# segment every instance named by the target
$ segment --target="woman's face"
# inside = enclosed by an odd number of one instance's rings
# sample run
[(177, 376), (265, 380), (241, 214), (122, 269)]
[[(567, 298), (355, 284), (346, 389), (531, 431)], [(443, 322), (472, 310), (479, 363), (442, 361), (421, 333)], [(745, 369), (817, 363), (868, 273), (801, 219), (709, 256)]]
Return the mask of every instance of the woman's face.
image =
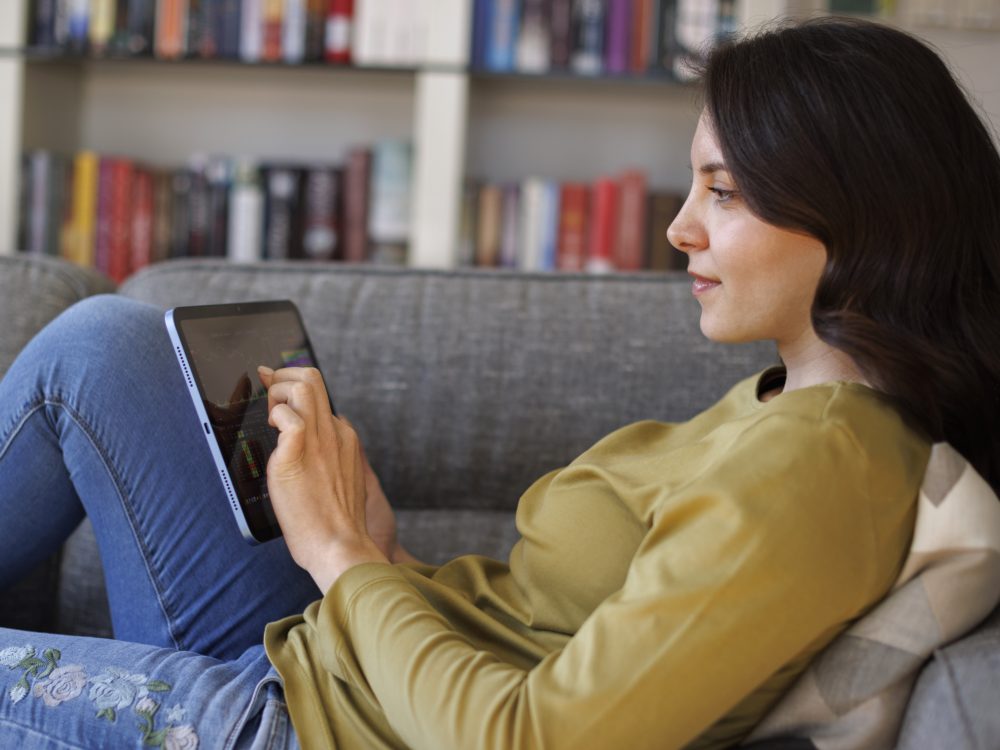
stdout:
[(727, 170), (707, 116), (702, 114), (691, 147), (693, 182), (684, 206), (668, 230), (668, 240), (679, 250), (688, 255), (688, 272), (695, 277), (693, 292), (702, 307), (700, 329), (709, 339), (722, 342), (740, 342), (772, 338), (782, 345), (793, 346), (815, 336), (810, 322), (810, 311), (816, 288), (826, 261), (826, 247), (815, 238), (767, 224), (753, 214), (741, 198), (739, 190)]

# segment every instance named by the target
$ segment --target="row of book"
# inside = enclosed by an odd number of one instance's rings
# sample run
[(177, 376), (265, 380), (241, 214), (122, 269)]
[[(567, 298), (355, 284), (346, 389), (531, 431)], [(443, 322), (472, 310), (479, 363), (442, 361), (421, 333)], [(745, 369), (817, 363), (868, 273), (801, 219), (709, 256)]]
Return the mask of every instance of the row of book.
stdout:
[(474, 7), (472, 64), (474, 68), (496, 72), (544, 73), (551, 71), (568, 71), (583, 75), (634, 75), (667, 74), (683, 80), (689, 76), (686, 66), (689, 57), (706, 43), (733, 32), (736, 24), (734, 0), (477, 0)]
[(84, 151), (68, 158), (45, 150), (27, 152), (22, 160), (21, 202), (18, 243), (24, 251), (59, 256), (102, 272), (117, 282), (152, 262), (174, 257), (227, 257), (238, 262), (277, 259), (337, 260), (405, 264), (409, 237), (412, 148), (408, 142), (386, 141), (350, 150), (343, 164), (258, 163), (221, 157), (195, 158), (181, 169), (156, 168), (124, 158)]
[(454, 25), (461, 22), (461, 11), (471, 0), (34, 0), (30, 17), (29, 39), (35, 47), (96, 56), (153, 56), (164, 59), (195, 58), (295, 64), (308, 62), (392, 66), (412, 66), (426, 61), (428, 49), (443, 34), (461, 34)]
[(592, 183), (564, 182), (533, 178), (516, 183), (467, 182), (463, 195), (458, 263), (465, 266), (498, 267), (535, 271), (581, 271), (594, 272), (655, 270), (660, 271), (685, 269), (687, 262), (686, 256), (672, 247), (666, 239), (667, 229), (684, 203), (682, 197), (673, 192), (649, 189), (646, 175), (638, 170), (628, 170), (617, 176), (600, 178)]

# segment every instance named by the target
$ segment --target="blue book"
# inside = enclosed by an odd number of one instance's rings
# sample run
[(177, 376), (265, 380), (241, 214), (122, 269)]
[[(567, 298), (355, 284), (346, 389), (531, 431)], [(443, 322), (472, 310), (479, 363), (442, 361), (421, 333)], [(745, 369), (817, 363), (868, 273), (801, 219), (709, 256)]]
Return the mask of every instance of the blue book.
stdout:
[(472, 53), (470, 57), (472, 69), (486, 69), (487, 50), (489, 41), (489, 30), (491, 26), (492, 7), (494, 0), (475, 0), (473, 20)]
[(556, 182), (551, 181), (546, 184), (546, 191), (544, 227), (542, 246), (542, 256), (541, 269), (547, 271), (556, 271), (560, 206), (560, 185)]
[(486, 66), (489, 70), (501, 72), (514, 70), (515, 64), (515, 53), (519, 26), (520, 6), (519, 0), (493, 0), (491, 21), (489, 29), (489, 41)]

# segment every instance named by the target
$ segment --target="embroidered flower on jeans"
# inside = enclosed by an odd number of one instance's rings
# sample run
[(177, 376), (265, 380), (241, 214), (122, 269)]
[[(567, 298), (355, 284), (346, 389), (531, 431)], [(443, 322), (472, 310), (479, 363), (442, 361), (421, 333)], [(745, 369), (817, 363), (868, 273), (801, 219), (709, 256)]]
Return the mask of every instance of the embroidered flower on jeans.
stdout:
[(134, 710), (137, 714), (145, 714), (151, 716), (156, 713), (160, 705), (147, 696), (137, 701)]
[(179, 723), (184, 721), (186, 713), (185, 709), (178, 704), (173, 705), (175, 706), (169, 708), (166, 717), (166, 721), (170, 723)]
[(146, 675), (135, 674), (113, 667), (108, 667), (103, 674), (90, 680), (92, 686), (89, 692), (89, 697), (99, 710), (96, 716), (114, 721), (116, 717), (116, 711), (128, 708), (138, 699), (144, 698), (148, 693), (146, 684), (148, 679)]
[(29, 645), (21, 647), (10, 647), (0, 650), (0, 665), (13, 669), (21, 662), (35, 655), (35, 648)]
[(87, 676), (80, 665), (68, 665), (53, 670), (48, 677), (39, 680), (34, 684), (32, 692), (35, 698), (41, 698), (47, 707), (55, 707), (68, 700), (75, 698), (80, 695), (87, 681)]
[(9, 694), (11, 701), (15, 704), (21, 701), (28, 693), (28, 689), (26, 685), (19, 682), (10, 689)]
[(165, 750), (195, 750), (198, 746), (198, 737), (192, 725), (184, 725), (179, 727), (175, 726), (168, 727), (164, 739), (163, 746)]

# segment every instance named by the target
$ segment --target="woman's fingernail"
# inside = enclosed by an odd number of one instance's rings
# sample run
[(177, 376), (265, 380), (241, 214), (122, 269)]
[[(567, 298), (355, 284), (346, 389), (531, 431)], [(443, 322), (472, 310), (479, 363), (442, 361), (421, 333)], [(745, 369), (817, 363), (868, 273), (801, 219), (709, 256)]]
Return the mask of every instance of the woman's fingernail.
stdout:
[(271, 368), (261, 365), (257, 368), (259, 373), (268, 376), (273, 375), (274, 371)]

